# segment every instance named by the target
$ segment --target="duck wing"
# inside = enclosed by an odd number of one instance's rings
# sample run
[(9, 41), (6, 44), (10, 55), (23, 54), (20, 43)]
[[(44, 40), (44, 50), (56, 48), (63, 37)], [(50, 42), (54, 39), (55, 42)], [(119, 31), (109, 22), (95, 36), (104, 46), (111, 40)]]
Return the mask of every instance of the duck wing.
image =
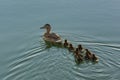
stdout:
[(59, 40), (60, 38), (60, 36), (58, 34), (52, 33), (48, 36), (51, 38), (55, 40)]
[(47, 34), (45, 32), (44, 36), (44, 40), (52, 42), (61, 42), (62, 40), (58, 34), (53, 33)]

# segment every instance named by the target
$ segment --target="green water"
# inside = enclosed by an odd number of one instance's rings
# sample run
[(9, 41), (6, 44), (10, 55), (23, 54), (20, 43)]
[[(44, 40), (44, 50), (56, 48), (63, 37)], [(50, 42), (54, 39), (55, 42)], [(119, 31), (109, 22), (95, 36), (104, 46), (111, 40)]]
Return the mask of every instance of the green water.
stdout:
[[(120, 40), (120, 36), (119, 38), (120, 32), (120, 0), (98, 0), (100, 1), (92, 0), (50, 0), (0, 0), (0, 80), (119, 80), (120, 78)], [(38, 29), (46, 23), (50, 23), (52, 26), (52, 31), (58, 33), (63, 39), (67, 39), (75, 46), (82, 44), (84, 48), (88, 48), (92, 52), (96, 54), (99, 58), (99, 62), (97, 64), (93, 64), (90, 62), (87, 63), (85, 62), (79, 65), (76, 65), (73, 55), (67, 50), (62, 48), (52, 47), (46, 49), (46, 45), (41, 37), (45, 31)]]

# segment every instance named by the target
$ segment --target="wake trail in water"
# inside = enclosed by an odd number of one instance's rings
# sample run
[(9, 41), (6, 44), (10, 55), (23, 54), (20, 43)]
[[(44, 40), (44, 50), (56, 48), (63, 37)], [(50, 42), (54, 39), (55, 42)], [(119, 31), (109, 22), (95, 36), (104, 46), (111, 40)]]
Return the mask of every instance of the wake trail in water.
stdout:
[[(8, 71), (6, 75), (5, 73), (5, 77), (4, 80), (8, 80), (13, 78), (11, 77), (16, 77), (17, 76), (18, 77), (21, 73), (21, 77), (23, 73), (24, 74), (27, 70), (27, 68), (26, 67), (30, 68), (31, 68), (33, 64), (31, 64), (31, 61), (37, 56), (41, 55), (41, 51), (42, 52), (46, 50), (46, 46), (43, 41), (39, 41), (41, 45), (42, 46), (35, 46), (22, 53), (18, 53), (21, 54), (12, 58), (10, 58), (9, 62), (8, 60), (9, 66), (8, 64), (9, 71)], [(25, 64), (26, 66), (25, 68)]]
[[(18, 80), (33, 79), (31, 80), (40, 79), (53, 79), (53, 76), (57, 76), (55, 78), (59, 75), (64, 75), (66, 78), (71, 80), (76, 79), (95, 79), (93, 78), (95, 77), (91, 78), (90, 77), (95, 75), (103, 78), (105, 77), (109, 77), (109, 74), (115, 71), (109, 70), (115, 68), (117, 70), (119, 67), (119, 61), (118, 57), (115, 61), (116, 56), (117, 57), (119, 56), (118, 52), (120, 51), (120, 46), (118, 42), (100, 41), (96, 38), (82, 34), (78, 35), (71, 33), (61, 33), (62, 38), (64, 39), (68, 39), (73, 45), (77, 45), (79, 44), (83, 45), (89, 49), (93, 52), (97, 54), (100, 60), (98, 64), (96, 65), (90, 62), (84, 62), (79, 65), (76, 65), (74, 59), (73, 54), (66, 49), (55, 47), (48, 47), (42, 39), (42, 36), (40, 36), (40, 38), (39, 42), (35, 43), (33, 43), (33, 46), (15, 57), (11, 58), (8, 62), (9, 62), (8, 68), (9, 68), (8, 72), (5, 75), (4, 80)], [(117, 54), (117, 55), (118, 56), (114, 55)], [(117, 52), (115, 53), (113, 52)], [(38, 44), (40, 45), (37, 45)], [(111, 69), (108, 69), (109, 68)]]
[(108, 41), (100, 41), (102, 42), (98, 41), (100, 42), (96, 41), (76, 41), (74, 42), (79, 42), (84, 44), (87, 45), (99, 46), (103, 46), (113, 48), (120, 50), (120, 44), (116, 42), (112, 42), (112, 43)]

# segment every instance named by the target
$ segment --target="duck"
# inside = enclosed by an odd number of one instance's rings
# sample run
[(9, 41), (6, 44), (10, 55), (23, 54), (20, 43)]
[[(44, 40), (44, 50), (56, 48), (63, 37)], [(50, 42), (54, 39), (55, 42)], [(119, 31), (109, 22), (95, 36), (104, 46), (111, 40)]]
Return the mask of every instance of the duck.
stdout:
[(74, 51), (74, 48), (72, 44), (69, 44), (69, 48), (68, 46), (69, 51)]
[(48, 42), (55, 43), (62, 43), (62, 39), (61, 38), (58, 34), (51, 32), (51, 25), (50, 24), (46, 24), (42, 27), (39, 28), (42, 29), (46, 29), (46, 31), (43, 36), (43, 39)]
[(99, 60), (97, 59), (99, 58), (94, 55), (96, 54), (92, 54), (92, 61), (94, 62), (98, 62)]
[(69, 44), (66, 38), (64, 41), (64, 45), (63, 43), (64, 47), (68, 47)]

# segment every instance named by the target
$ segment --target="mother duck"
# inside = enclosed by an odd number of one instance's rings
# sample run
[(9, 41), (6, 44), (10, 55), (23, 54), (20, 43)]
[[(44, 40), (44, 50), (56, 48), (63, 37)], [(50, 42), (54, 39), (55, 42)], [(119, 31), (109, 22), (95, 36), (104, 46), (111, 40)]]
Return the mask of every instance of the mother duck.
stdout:
[(46, 31), (43, 36), (43, 39), (48, 42), (55, 43), (61, 43), (62, 41), (61, 37), (57, 34), (56, 33), (52, 33), (50, 32), (51, 30), (51, 25), (49, 24), (45, 24), (44, 26), (39, 29), (46, 29)]

